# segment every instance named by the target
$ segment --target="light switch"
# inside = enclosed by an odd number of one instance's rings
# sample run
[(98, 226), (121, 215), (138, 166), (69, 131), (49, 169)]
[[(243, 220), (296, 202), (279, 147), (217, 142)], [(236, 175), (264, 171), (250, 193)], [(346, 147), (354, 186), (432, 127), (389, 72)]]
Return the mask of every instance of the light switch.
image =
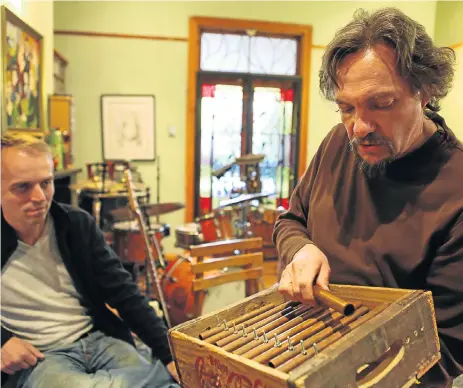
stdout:
[(168, 131), (169, 138), (170, 137), (175, 137), (176, 133), (176, 127), (174, 126), (169, 126)]

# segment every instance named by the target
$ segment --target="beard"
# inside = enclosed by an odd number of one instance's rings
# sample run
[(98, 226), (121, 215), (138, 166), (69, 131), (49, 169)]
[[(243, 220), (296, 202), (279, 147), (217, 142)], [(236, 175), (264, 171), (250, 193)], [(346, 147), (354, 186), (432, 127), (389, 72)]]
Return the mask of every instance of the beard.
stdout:
[[(349, 143), (349, 149), (354, 153), (357, 165), (360, 170), (364, 172), (368, 179), (384, 176), (385, 174), (387, 165), (394, 161), (397, 153), (391, 141), (384, 137), (379, 136), (373, 133), (369, 133), (368, 135), (362, 138), (353, 138)], [(389, 156), (378, 162), (373, 164), (369, 163), (361, 157), (358, 151), (358, 147), (363, 144), (374, 145), (386, 145), (389, 151)]]

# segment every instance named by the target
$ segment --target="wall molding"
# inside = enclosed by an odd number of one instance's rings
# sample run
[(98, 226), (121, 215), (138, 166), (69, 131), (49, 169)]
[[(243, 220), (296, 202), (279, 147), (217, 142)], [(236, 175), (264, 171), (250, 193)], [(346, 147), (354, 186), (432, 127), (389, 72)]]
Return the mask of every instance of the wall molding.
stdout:
[[(170, 41), (183, 42), (187, 43), (189, 38), (177, 37), (165, 36), (147, 35), (131, 34), (109, 33), (88, 31), (66, 30), (54, 30), (54, 34), (57, 35), (83, 36), (90, 37), (116, 38), (131, 39), (153, 40)], [(311, 49), (324, 49), (328, 46), (324, 45), (311, 44)]]
[(60, 35), (83, 36), (89, 37), (112, 38), (132, 39), (151, 40), (167, 41), (184, 42), (188, 42), (188, 38), (178, 37), (165, 36), (147, 35), (131, 34), (109, 33), (97, 32), (87, 31), (65, 30), (54, 30), (54, 35)]

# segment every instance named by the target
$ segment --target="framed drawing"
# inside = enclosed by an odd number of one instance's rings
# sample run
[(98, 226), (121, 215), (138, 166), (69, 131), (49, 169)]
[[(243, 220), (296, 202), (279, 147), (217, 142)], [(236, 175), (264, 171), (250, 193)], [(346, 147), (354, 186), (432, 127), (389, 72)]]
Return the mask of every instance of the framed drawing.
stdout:
[(155, 97), (152, 95), (101, 95), (101, 120), (102, 134), (103, 160), (122, 159), (132, 161), (154, 161), (156, 157), (155, 130)]
[(2, 110), (2, 126), (8, 130), (33, 132), (42, 133), (44, 127), (43, 100), (43, 37), (31, 27), (24, 22), (6, 7), (2, 5), (1, 12), (3, 80), (2, 90), (4, 106)]

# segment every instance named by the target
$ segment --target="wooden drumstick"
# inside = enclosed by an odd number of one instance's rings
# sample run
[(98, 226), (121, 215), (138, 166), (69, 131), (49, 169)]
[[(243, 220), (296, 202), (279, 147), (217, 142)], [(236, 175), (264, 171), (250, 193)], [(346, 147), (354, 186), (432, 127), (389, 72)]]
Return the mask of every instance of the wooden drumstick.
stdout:
[(346, 316), (352, 315), (355, 311), (355, 308), (353, 304), (346, 301), (340, 297), (334, 294), (330, 291), (323, 289), (317, 285), (313, 285), (313, 293), (316, 300), (320, 303)]

